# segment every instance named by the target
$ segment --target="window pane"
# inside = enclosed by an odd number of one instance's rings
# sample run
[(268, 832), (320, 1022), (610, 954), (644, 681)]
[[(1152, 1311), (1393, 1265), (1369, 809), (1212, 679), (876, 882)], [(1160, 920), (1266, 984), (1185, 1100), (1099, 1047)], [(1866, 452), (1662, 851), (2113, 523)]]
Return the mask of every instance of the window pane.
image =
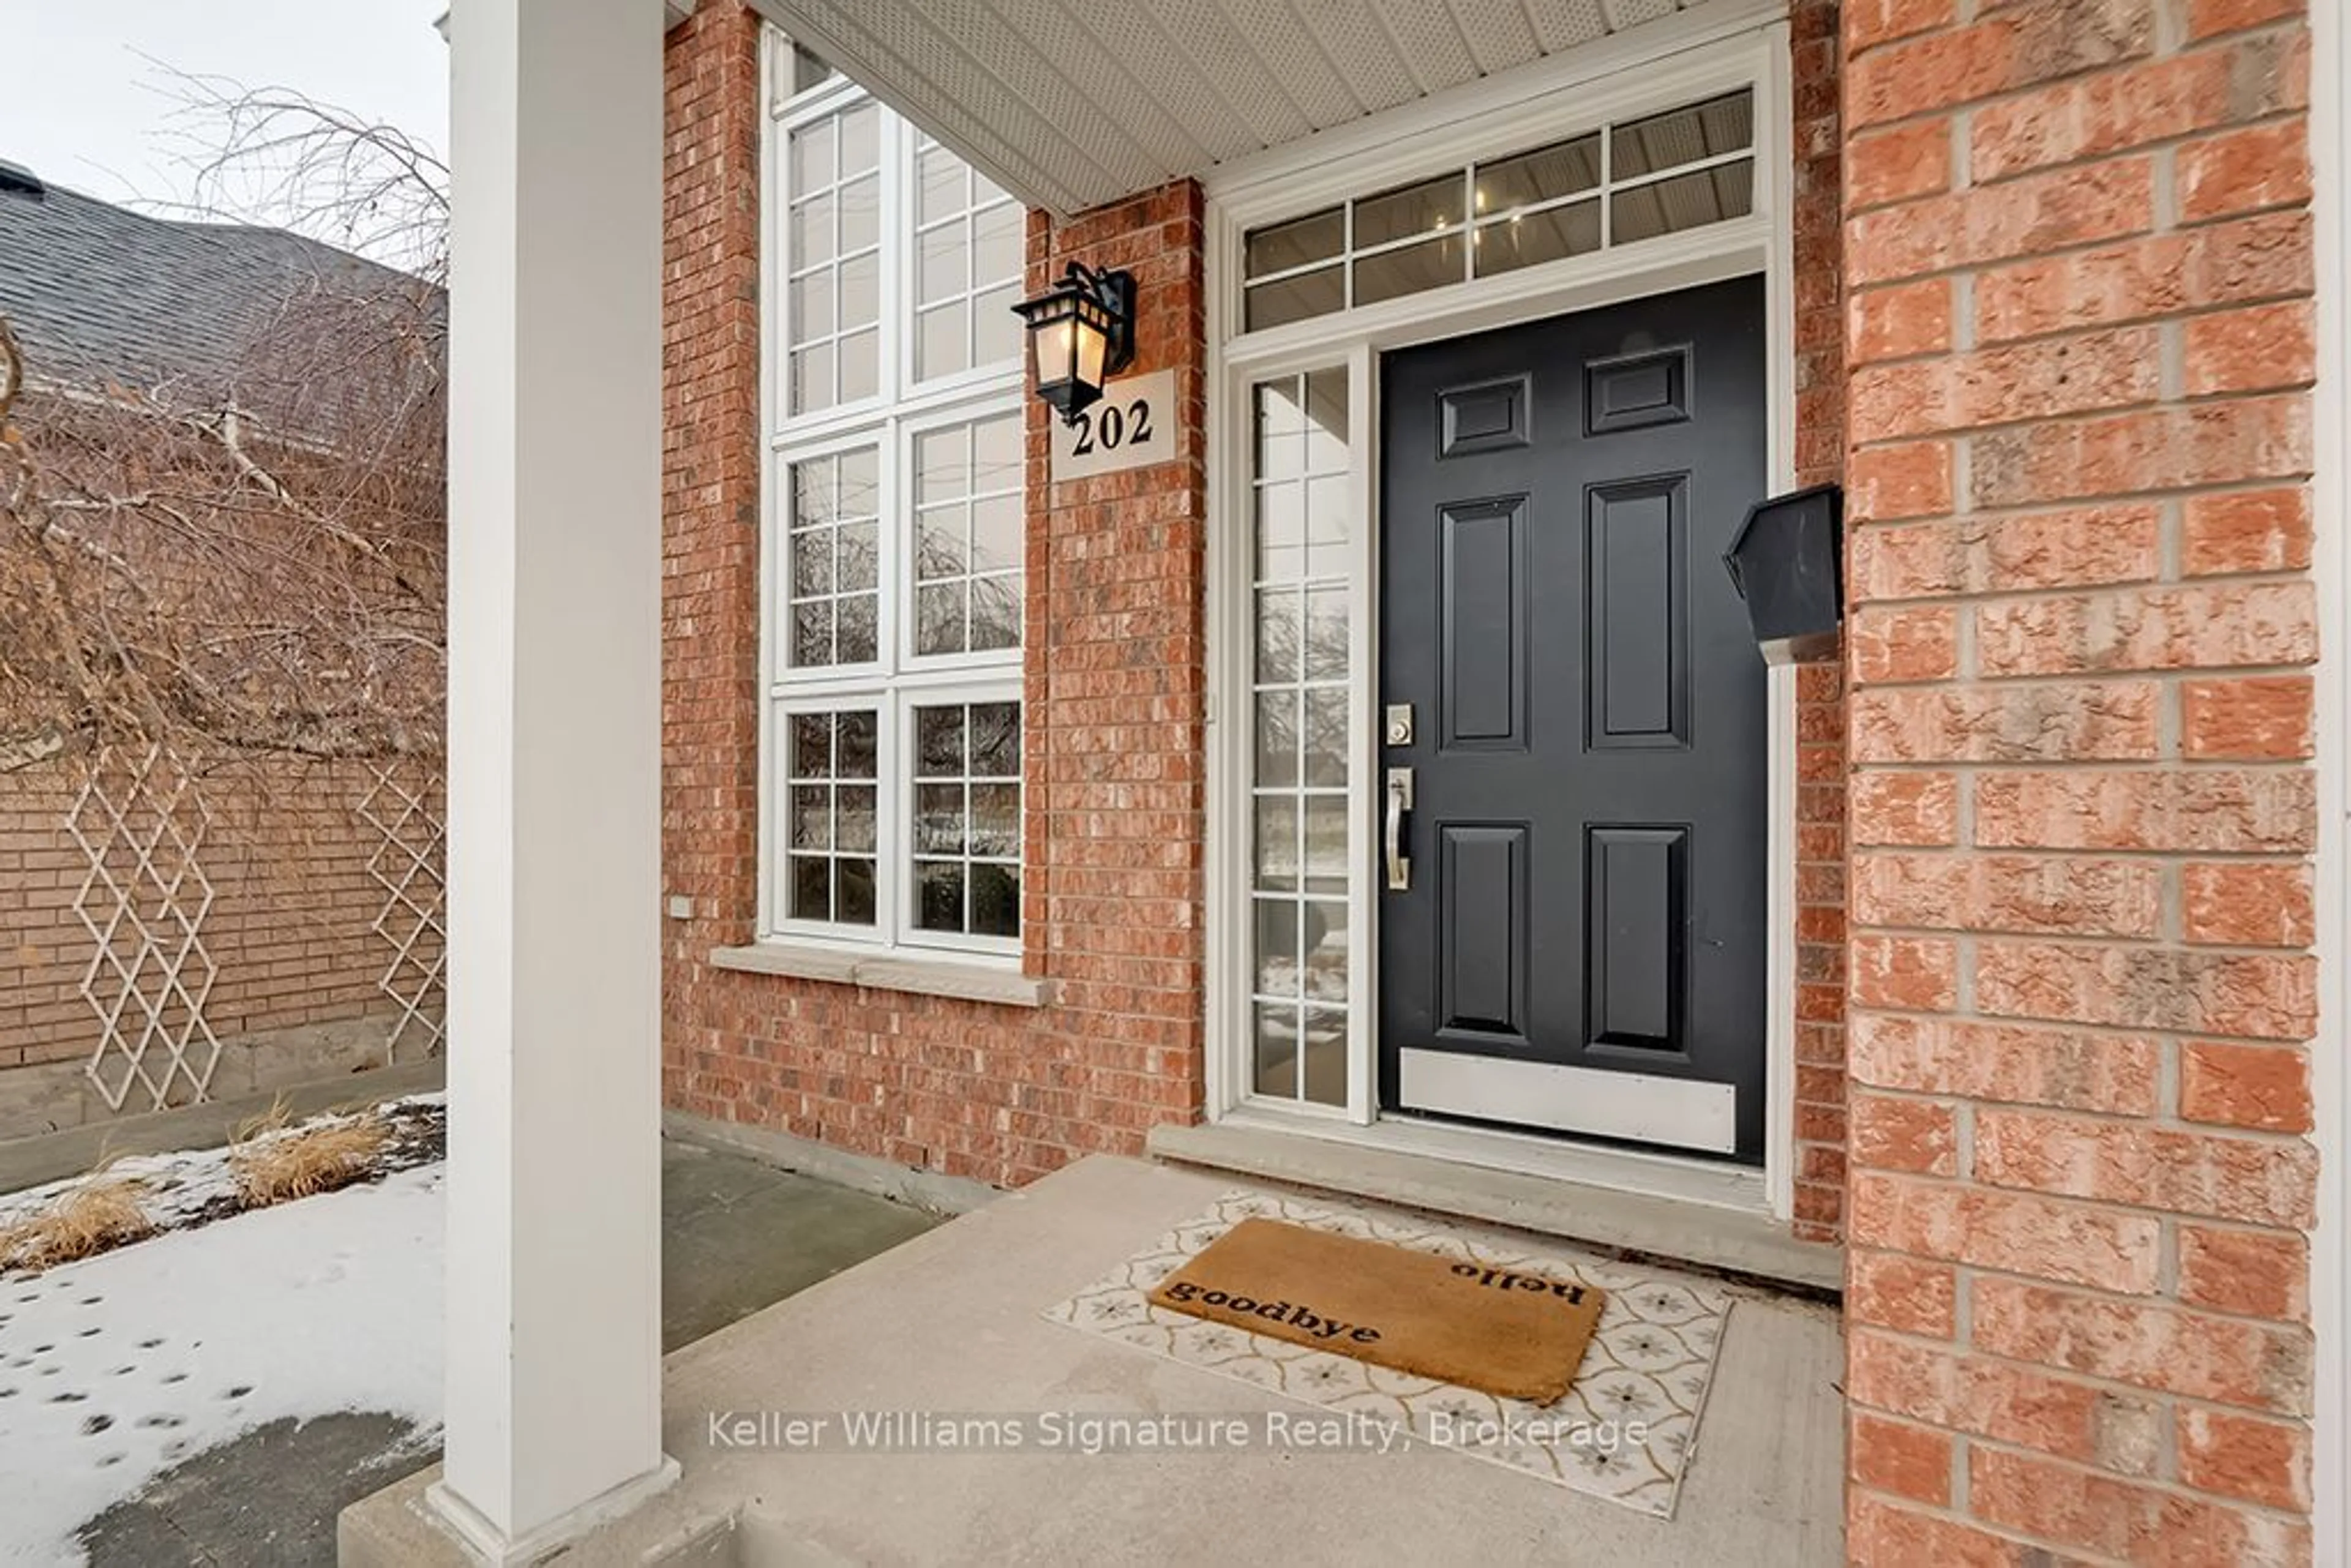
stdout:
[(961, 579), (941, 585), (925, 585), (918, 591), (916, 603), (916, 653), (923, 655), (939, 655), (967, 651), (966, 584)]
[(813, 192), (835, 183), (836, 124), (829, 118), (794, 131), (790, 135), (789, 176), (792, 190), (797, 193)]
[(836, 861), (838, 903), (834, 917), (841, 923), (872, 926), (876, 919), (875, 880), (875, 862), (863, 858), (843, 858)]
[(987, 936), (1015, 936), (1019, 931), (1021, 788), (1018, 780), (1020, 705), (1016, 702), (919, 706), (914, 709), (916, 741), (911, 850), (915, 894), (914, 924), (925, 930)]
[(1249, 330), (1265, 329), (1337, 310), (1345, 305), (1344, 267), (1334, 266), (1269, 283), (1249, 285), (1246, 296), (1246, 324)]
[(871, 663), (878, 657), (877, 597), (869, 594), (844, 598), (839, 601), (836, 646), (838, 662), (844, 664)]
[(972, 306), (974, 316), (974, 363), (992, 364), (1017, 357), (1020, 349), (1020, 324), (1013, 309), (1021, 294), (1016, 284), (977, 295)]
[(1302, 908), (1297, 901), (1287, 899), (1260, 899), (1255, 901), (1254, 989), (1259, 996), (1294, 999), (1301, 995), (1301, 939), (1299, 925)]
[(1612, 199), (1612, 237), (1615, 243), (1629, 243), (1745, 215), (1751, 210), (1752, 169), (1750, 162), (1743, 162), (1670, 178), (1615, 193)]
[(1023, 560), (1024, 514), (1019, 496), (998, 496), (976, 502), (971, 510), (971, 562), (974, 569), (982, 571), (1019, 569)]
[(825, 665), (832, 663), (833, 602), (827, 599), (792, 606), (793, 643), (793, 664), (800, 665)]
[(834, 256), (834, 204), (831, 195), (816, 195), (792, 204), (788, 230), (789, 241), (789, 263), (796, 272), (830, 260)]
[(1458, 172), (1355, 202), (1353, 243), (1358, 252), (1389, 242), (1458, 227), (1463, 220), (1464, 176)]
[(919, 313), (916, 332), (916, 376), (921, 380), (956, 373), (969, 367), (967, 305), (959, 300)]
[(1245, 239), (1245, 275), (1252, 279), (1338, 256), (1344, 246), (1345, 215), (1343, 207), (1336, 207), (1313, 214), (1251, 231)]
[(1300, 1009), (1293, 1005), (1259, 1003), (1255, 1007), (1254, 1086), (1258, 1093), (1294, 1099), (1299, 1094), (1297, 1051), (1300, 1030)]
[(973, 426), (975, 472), (973, 488), (976, 493), (1018, 492), (1022, 484), (1024, 426), (1021, 415), (1009, 414), (979, 422)]
[(968, 195), (965, 165), (951, 152), (935, 145), (919, 154), (916, 165), (916, 219), (918, 225), (925, 225), (964, 209)]
[(792, 791), (791, 842), (795, 850), (826, 851), (831, 848), (831, 790), (825, 785), (795, 786)]
[(795, 534), (791, 540), (790, 561), (790, 587), (795, 595), (828, 594), (832, 590), (834, 535), (831, 529), (812, 529)]
[(872, 779), (877, 776), (876, 755), (877, 716), (872, 710), (841, 714), (837, 736), (839, 749), (838, 778)]
[(969, 839), (972, 854), (1006, 859), (1017, 858), (1020, 850), (1020, 788), (1018, 784), (983, 783), (971, 786), (969, 806)]
[(840, 340), (838, 349), (840, 371), (839, 395), (841, 402), (852, 402), (875, 395), (879, 385), (879, 335), (872, 329)]
[(967, 486), (969, 431), (960, 427), (917, 434), (914, 446), (916, 480), (915, 500), (917, 507), (928, 507), (966, 495)]
[(915, 569), (918, 580), (961, 577), (968, 570), (965, 535), (967, 510), (962, 506), (951, 506), (918, 515)]
[(1437, 239), (1357, 259), (1354, 264), (1354, 303), (1359, 307), (1465, 280), (1462, 237), (1457, 233)]
[(793, 780), (787, 797), (787, 854), (783, 910), (789, 918), (867, 925), (874, 923), (873, 873), (876, 790), (873, 783), (833, 784), (836, 765), (841, 777), (860, 772), (871, 779), (876, 712), (870, 709), (791, 715), (787, 721), (787, 771)]
[(1750, 147), (1753, 137), (1751, 93), (1745, 89), (1693, 106), (1613, 129), (1610, 146), (1611, 177), (1616, 183)]
[(798, 779), (826, 778), (831, 775), (833, 715), (826, 714), (806, 714), (794, 716), (791, 721), (790, 758), (787, 766), (790, 776)]
[(934, 706), (916, 709), (917, 777), (962, 777), (964, 767), (964, 710), (959, 706)]
[(1596, 188), (1600, 183), (1600, 138), (1596, 132), (1476, 168), (1474, 182), (1474, 203), (1477, 215), (1489, 216)]
[(1025, 214), (1018, 204), (1006, 204), (985, 211), (974, 219), (974, 251), (972, 273), (976, 284), (987, 284), (1019, 278)]
[(840, 215), (839, 249), (844, 256), (879, 246), (880, 235), (880, 184), (878, 177), (868, 175), (842, 186), (836, 197)]
[(879, 160), (880, 111), (878, 106), (869, 102), (844, 110), (840, 117), (840, 167), (843, 178), (877, 167)]
[(952, 296), (962, 297), (970, 288), (967, 267), (969, 254), (963, 224), (950, 223), (926, 232), (917, 240), (917, 303), (928, 306)]
[(831, 343), (793, 350), (790, 355), (790, 401), (794, 412), (809, 412), (831, 406), (834, 400), (833, 351)]
[(999, 651), (1018, 648), (1021, 641), (1024, 601), (1023, 579), (1018, 572), (993, 577), (975, 579), (970, 585), (969, 641), (973, 652)]
[(960, 855), (967, 852), (967, 838), (964, 821), (965, 789), (961, 783), (943, 784), (925, 783), (917, 787), (914, 851), (920, 855)]
[(1475, 263), (1479, 276), (1493, 276), (1520, 267), (1598, 250), (1601, 246), (1600, 206), (1594, 200), (1514, 217), (1477, 230)]
[(1260, 694), (1257, 698), (1256, 783), (1262, 788), (1291, 788), (1298, 783), (1299, 693), (1291, 688)]
[(790, 858), (789, 913), (792, 918), (824, 921), (831, 918), (831, 859), (821, 855), (795, 855)]
[(973, 777), (1019, 779), (1021, 768), (1021, 706), (1016, 702), (975, 705), (969, 711), (970, 764)]
[(878, 582), (878, 525), (869, 521), (846, 524), (837, 530), (836, 566), (836, 588), (842, 592), (870, 592)]
[(962, 934), (966, 929), (963, 899), (966, 869), (962, 862), (925, 862), (917, 863), (917, 925), (926, 930)]
[[(1343, 687), (1307, 690), (1301, 695), (1303, 717), (1300, 729), (1303, 756), (1303, 782), (1310, 787), (1331, 788), (1345, 786), (1348, 774), (1349, 691)], [(1280, 781), (1271, 778), (1260, 778), (1260, 783), (1270, 784)]]
[(1012, 938), (1019, 934), (1020, 873), (1018, 866), (977, 862), (969, 867), (968, 896), (971, 935)]
[(833, 278), (830, 270), (821, 270), (794, 280), (789, 285), (789, 330), (791, 341), (799, 342), (831, 335), (835, 329)]
[(840, 787), (835, 795), (835, 828), (836, 848), (845, 851), (872, 852), (876, 846), (876, 791), (872, 786), (851, 786)]

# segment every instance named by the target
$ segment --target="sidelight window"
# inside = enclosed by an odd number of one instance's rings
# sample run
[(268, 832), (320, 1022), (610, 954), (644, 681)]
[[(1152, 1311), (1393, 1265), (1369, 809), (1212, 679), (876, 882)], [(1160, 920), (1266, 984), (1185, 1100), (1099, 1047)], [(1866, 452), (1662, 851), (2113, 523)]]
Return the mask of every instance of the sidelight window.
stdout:
[(1252, 1090), (1259, 1095), (1342, 1107), (1347, 1103), (1349, 1023), (1355, 937), (1350, 918), (1349, 780), (1352, 763), (1350, 564), (1352, 538), (1347, 372), (1333, 368), (1261, 382), (1252, 390), (1251, 525), (1253, 555), (1251, 886)]

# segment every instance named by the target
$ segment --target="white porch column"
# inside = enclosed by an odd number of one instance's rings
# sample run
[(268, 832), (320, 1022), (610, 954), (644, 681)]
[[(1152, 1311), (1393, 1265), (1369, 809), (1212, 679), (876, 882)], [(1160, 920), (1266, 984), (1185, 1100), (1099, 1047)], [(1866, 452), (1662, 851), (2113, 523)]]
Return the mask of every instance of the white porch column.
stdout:
[(675, 1476), (660, 1448), (659, 882), (660, 302), (663, 10), (646, 0), (461, 0), (454, 6), (449, 694), (450, 1122), (445, 1469), (434, 1504), (491, 1561), (528, 1555), (629, 1507)]

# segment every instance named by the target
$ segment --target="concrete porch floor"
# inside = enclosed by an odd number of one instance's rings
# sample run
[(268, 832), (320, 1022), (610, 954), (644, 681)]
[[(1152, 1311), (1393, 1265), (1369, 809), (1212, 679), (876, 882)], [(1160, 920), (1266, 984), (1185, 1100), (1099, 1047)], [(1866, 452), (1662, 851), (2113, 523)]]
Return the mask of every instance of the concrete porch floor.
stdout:
[[(1749, 1292), (1734, 1312), (1676, 1519), (1667, 1522), (1457, 1453), (1416, 1445), (1392, 1452), (1119, 1453), (1092, 1458), (1046, 1451), (798, 1453), (713, 1446), (713, 1413), (886, 1411), (1038, 1415), (1049, 1411), (1244, 1416), (1295, 1404), (1271, 1393), (1046, 1322), (1039, 1315), (1242, 1183), (1206, 1174), (1098, 1156), (931, 1231), (669, 1356), (665, 1368), (665, 1448), (684, 1469), (677, 1488), (563, 1557), (564, 1563), (1045, 1563), (1529, 1562), (1651, 1568), (1723, 1563), (1794, 1565), (1841, 1562), (1840, 1329), (1832, 1308)], [(344, 1568), (411, 1568), (466, 1561), (422, 1500), (436, 1469), (403, 1480), (345, 1512), (340, 1531)]]

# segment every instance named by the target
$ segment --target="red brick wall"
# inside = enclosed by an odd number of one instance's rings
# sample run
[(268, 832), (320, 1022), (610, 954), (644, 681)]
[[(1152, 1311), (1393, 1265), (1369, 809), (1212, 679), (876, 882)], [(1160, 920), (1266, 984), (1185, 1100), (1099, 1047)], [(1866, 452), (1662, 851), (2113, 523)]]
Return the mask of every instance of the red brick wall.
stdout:
[[(219, 971), (204, 1001), (205, 1021), (224, 1043), (262, 1032), (359, 1019), (388, 1009), (379, 982), (392, 950), (371, 930), (384, 899), (367, 865), (384, 841), (356, 811), (370, 781), (362, 767), (284, 764), (231, 767), (207, 774), (199, 787), (211, 821), (194, 857), (214, 890), (199, 935)], [(100, 1023), (79, 988), (96, 946), (74, 904), (90, 865), (67, 823), (81, 782), (78, 766), (55, 762), (0, 776), (0, 1069), (88, 1059), (100, 1039)], [(133, 875), (134, 861), (118, 852), (109, 865), (120, 879)], [(219, 1092), (246, 1092), (251, 1085), (222, 1081)], [(423, 1036), (413, 1034), (403, 1050), (423, 1051)], [(102, 889), (90, 907), (104, 919)], [(152, 1100), (126, 1105), (125, 1111), (152, 1109)], [(193, 827), (196, 817), (184, 811), (176, 820)], [(0, 1105), (11, 1099), (0, 1083)]]
[(1844, 15), (1853, 593), (1849, 658), (1853, 810), (1849, 1276), (1850, 1553), (1856, 1563), (2307, 1563), (2311, 1379), (2306, 1243), (2315, 1187), (2306, 1056), (2314, 1028), (2310, 536), (2312, 327), (2305, 26), (2291, 0), (1852, 1)]
[[(1794, 1230), (1806, 1239), (1834, 1240), (1842, 1232), (1845, 1182), (1845, 722), (1842, 670), (1834, 663), (1803, 666), (1797, 674), (1796, 952)], [(1794, 294), (1797, 478), (1803, 486), (1837, 481), (1842, 477), (1845, 441), (1838, 23), (1839, 0), (1797, 0), (1792, 7)]]
[(1028, 269), (1034, 287), (1072, 256), (1135, 272), (1144, 308), (1135, 373), (1175, 367), (1185, 403), (1175, 461), (1114, 476), (1049, 487), (1041, 405), (1031, 403), (1026, 653), (1024, 968), (1055, 982), (1054, 1004), (1036, 1010), (714, 968), (710, 950), (751, 940), (757, 921), (758, 432), (758, 26), (737, 1), (706, 5), (669, 40), (665, 514), (664, 860), (668, 894), (693, 899), (695, 917), (667, 925), (664, 990), (664, 1099), (694, 1113), (782, 1129), (855, 1152), (995, 1184), (1021, 1184), (1090, 1151), (1135, 1151), (1150, 1124), (1196, 1115), (1202, 1096), (1204, 615), (1201, 213), (1197, 187), (1177, 184), (1091, 215), (1057, 233), (1032, 216)]

